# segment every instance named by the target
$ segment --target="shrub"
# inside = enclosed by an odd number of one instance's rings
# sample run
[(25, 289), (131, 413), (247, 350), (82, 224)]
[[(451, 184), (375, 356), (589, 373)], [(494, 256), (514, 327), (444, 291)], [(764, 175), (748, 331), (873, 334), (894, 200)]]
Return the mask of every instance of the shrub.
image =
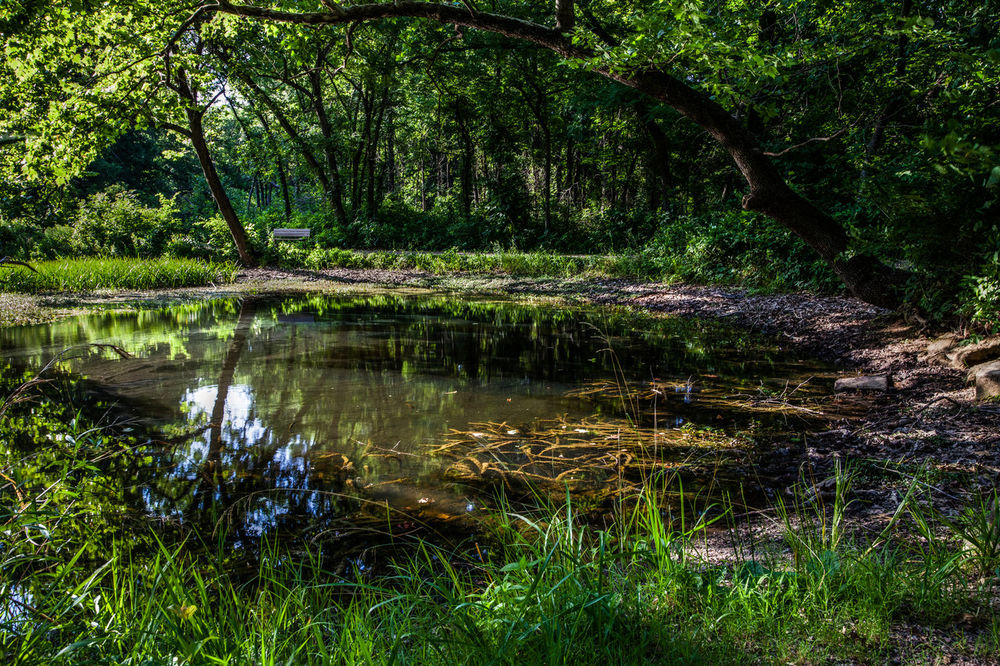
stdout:
[(986, 333), (992, 333), (1000, 329), (1000, 270), (996, 270), (989, 274), (976, 276), (966, 276), (962, 282), (963, 292), (961, 297), (963, 314), (975, 325), (981, 327)]
[(27, 223), (18, 219), (8, 220), (0, 219), (0, 255), (6, 255), (25, 260), (31, 256), (31, 250), (36, 242), (36, 231)]
[(74, 238), (74, 228), (68, 225), (57, 225), (44, 230), (42, 237), (32, 252), (32, 258), (54, 258), (72, 255), (76, 249)]
[(175, 200), (158, 194), (158, 207), (149, 207), (142, 204), (136, 192), (127, 190), (119, 185), (113, 185), (105, 190), (91, 195), (80, 204), (73, 232), (73, 243), (76, 250), (84, 254), (95, 254), (109, 256), (129, 256), (152, 257), (163, 253), (166, 243), (172, 232), (180, 231)]
[(178, 234), (171, 237), (166, 246), (166, 254), (170, 256), (179, 258), (202, 259), (207, 259), (216, 258), (225, 253), (207, 243), (198, 241), (191, 234)]

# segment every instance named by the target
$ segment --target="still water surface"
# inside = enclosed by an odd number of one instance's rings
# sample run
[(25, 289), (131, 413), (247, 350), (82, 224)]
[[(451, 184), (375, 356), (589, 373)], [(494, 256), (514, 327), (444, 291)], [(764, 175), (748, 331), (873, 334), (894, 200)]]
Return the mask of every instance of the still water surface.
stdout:
[[(267, 296), (199, 302), (146, 310), (92, 314), (47, 325), (0, 329), (0, 353), (12, 370), (38, 369), (64, 349), (87, 343), (113, 344), (134, 356), (125, 360), (107, 349), (77, 350), (61, 366), (87, 386), (81, 409), (101, 409), (103, 421), (142, 435), (144, 455), (131, 467), (134, 509), (151, 517), (194, 525), (231, 524), (244, 539), (273, 533), (338, 534), (346, 526), (393, 509), (423, 521), (477, 514), (499, 487), (513, 495), (533, 485), (569, 486), (599, 500), (601, 484), (620, 487), (639, 451), (656, 444), (652, 456), (668, 465), (687, 459), (704, 426), (720, 441), (735, 433), (779, 427), (768, 413), (748, 411), (734, 396), (777, 394), (823, 372), (821, 365), (785, 353), (771, 343), (709, 323), (592, 309), (526, 305), (500, 300), (463, 300), (449, 295), (382, 294), (356, 296)], [(812, 379), (808, 390), (827, 391), (827, 381)], [(632, 396), (622, 387), (633, 387), (649, 399)]]

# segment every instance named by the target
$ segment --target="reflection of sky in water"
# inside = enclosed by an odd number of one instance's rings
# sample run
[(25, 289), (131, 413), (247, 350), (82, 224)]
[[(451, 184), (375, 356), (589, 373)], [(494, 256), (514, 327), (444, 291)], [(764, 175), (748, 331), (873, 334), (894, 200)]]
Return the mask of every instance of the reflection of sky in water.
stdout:
[(9, 625), (22, 624), (33, 621), (33, 614), (29, 611), (35, 604), (34, 597), (30, 590), (18, 585), (5, 586), (5, 598), (0, 603), (0, 631), (10, 630)]
[[(251, 417), (251, 410), (255, 402), (253, 388), (245, 385), (230, 386), (225, 398), (222, 427), (242, 432), (243, 443), (258, 441), (268, 434), (268, 429), (259, 418)], [(185, 391), (181, 399), (182, 404), (188, 405), (188, 420), (196, 424), (210, 420), (218, 395), (218, 386), (205, 386)], [(193, 442), (191, 448), (193, 456), (199, 449), (204, 456), (208, 454), (210, 432), (206, 434), (205, 439), (200, 442)], [(242, 441), (238, 440), (227, 444), (239, 445)]]
[[(277, 516), (287, 513), (287, 509), (280, 501), (280, 490), (299, 490), (293, 479), (308, 473), (308, 463), (305, 456), (313, 444), (299, 435), (291, 435), (283, 442), (276, 441), (276, 433), (255, 413), (256, 399), (253, 387), (239, 384), (229, 387), (224, 400), (222, 417), (220, 424), (211, 424), (212, 416), (218, 401), (219, 385), (208, 385), (186, 390), (180, 402), (186, 406), (186, 418), (193, 426), (206, 425), (217, 425), (206, 430), (201, 437), (190, 440), (186, 455), (180, 455), (176, 460), (175, 473), (187, 474), (188, 478), (195, 479), (201, 472), (201, 466), (211, 455), (213, 435), (221, 434), (223, 444), (217, 448), (221, 464), (234, 470), (239, 463), (238, 458), (248, 450), (254, 447), (279, 445), (269, 460), (280, 473), (270, 478), (270, 486), (278, 497), (261, 496), (243, 517), (251, 534), (261, 534)], [(314, 500), (309, 500), (311, 514), (320, 508)], [(221, 491), (215, 494), (221, 498)]]
[[(440, 443), (450, 429), (470, 429), (475, 422), (493, 421), (512, 431), (528, 431), (534, 422), (566, 414), (569, 419), (617, 415), (614, 404), (567, 397), (567, 391), (596, 380), (648, 382), (651, 377), (679, 382), (657, 407), (660, 424), (719, 423), (716, 411), (698, 412), (699, 391), (709, 385), (751, 393), (762, 379), (813, 371), (769, 356), (762, 346), (748, 346), (687, 322), (643, 322), (637, 330), (584, 313), (498, 304), (464, 306), (459, 301), (434, 302), (419, 298), (379, 301), (296, 297), (283, 300), (212, 301), (180, 312), (169, 310), (96, 315), (39, 327), (0, 330), (0, 349), (17, 351), (34, 367), (65, 347), (90, 340), (119, 344), (140, 357), (124, 361), (106, 355), (78, 360), (71, 366), (136, 415), (167, 431), (173, 443), (159, 452), (148, 469), (140, 470), (144, 508), (154, 514), (190, 521), (240, 505), (237, 519), (248, 533), (260, 532), (288, 518), (343, 516), (346, 495), (356, 494), (356, 487), (382, 484), (387, 490), (372, 499), (407, 504), (429, 497), (442, 509), (450, 492), (454, 512), (465, 513), (477, 506), (468, 488), (447, 488), (440, 474), (449, 461), (427, 456), (428, 448)], [(223, 406), (218, 404), (219, 384), (228, 385)], [(603, 352), (612, 338), (616, 357)], [(212, 414), (222, 407), (222, 419), (213, 424)]]

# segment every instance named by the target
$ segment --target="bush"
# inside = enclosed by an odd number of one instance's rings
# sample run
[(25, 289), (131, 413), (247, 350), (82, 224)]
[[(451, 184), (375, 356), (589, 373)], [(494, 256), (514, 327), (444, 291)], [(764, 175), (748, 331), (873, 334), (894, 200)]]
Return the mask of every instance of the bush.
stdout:
[(36, 244), (37, 231), (24, 221), (16, 219), (7, 221), (0, 219), (0, 255), (11, 256), (18, 259), (27, 259), (31, 257), (31, 250)]
[(788, 230), (761, 216), (739, 211), (717, 213), (706, 219), (685, 216), (663, 220), (656, 236), (643, 250), (648, 268), (656, 267), (661, 274), (672, 274), (690, 282), (735, 284), (750, 287), (783, 290), (818, 289), (831, 292), (841, 286), (828, 266), (810, 249)]
[(113, 185), (103, 191), (93, 194), (80, 204), (73, 232), (73, 247), (78, 253), (125, 257), (152, 257), (161, 255), (172, 233), (180, 230), (177, 207), (174, 199), (158, 195), (158, 207), (149, 207), (142, 204), (136, 192), (127, 190), (119, 185)]
[(225, 253), (219, 249), (214, 247), (207, 243), (196, 240), (192, 235), (188, 234), (182, 235), (178, 234), (171, 237), (166, 246), (166, 254), (173, 257), (195, 259), (209, 259), (216, 258)]
[(962, 283), (963, 291), (961, 296), (962, 312), (974, 325), (983, 329), (986, 333), (991, 334), (1000, 330), (1000, 266), (988, 274), (976, 276), (966, 276)]
[(74, 228), (68, 225), (57, 225), (44, 230), (42, 237), (32, 252), (32, 258), (45, 258), (49, 259), (72, 255), (76, 249), (74, 238)]

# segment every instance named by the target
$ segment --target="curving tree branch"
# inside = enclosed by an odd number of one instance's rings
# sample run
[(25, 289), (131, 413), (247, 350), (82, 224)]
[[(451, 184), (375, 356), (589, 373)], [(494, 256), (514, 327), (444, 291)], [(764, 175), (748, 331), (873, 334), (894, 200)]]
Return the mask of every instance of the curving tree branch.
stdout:
[(29, 264), (21, 261), (15, 260), (8, 256), (3, 256), (5, 257), (0, 258), (0, 266), (20, 266), (25, 267), (34, 272), (39, 274), (39, 271)]
[[(593, 69), (595, 73), (637, 90), (669, 106), (701, 127), (728, 152), (750, 187), (743, 201), (744, 209), (763, 213), (797, 234), (826, 261), (854, 295), (870, 303), (886, 307), (896, 307), (900, 302), (898, 287), (903, 275), (870, 257), (853, 254), (848, 234), (838, 222), (793, 190), (762, 149), (755, 137), (721, 105), (707, 95), (667, 72), (654, 66), (626, 67), (599, 66)], [(590, 49), (572, 42), (566, 33), (572, 27), (574, 2), (567, 0), (556, 0), (557, 26), (553, 28), (516, 18), (487, 12), (471, 11), (467, 6), (397, 0), (392, 2), (342, 6), (327, 2), (328, 12), (291, 12), (221, 0), (198, 9), (205, 12), (216, 12), (255, 20), (317, 26), (331, 26), (404, 17), (421, 18), (451, 25), (482, 30), (537, 44), (568, 59), (589, 60), (595, 55)]]

